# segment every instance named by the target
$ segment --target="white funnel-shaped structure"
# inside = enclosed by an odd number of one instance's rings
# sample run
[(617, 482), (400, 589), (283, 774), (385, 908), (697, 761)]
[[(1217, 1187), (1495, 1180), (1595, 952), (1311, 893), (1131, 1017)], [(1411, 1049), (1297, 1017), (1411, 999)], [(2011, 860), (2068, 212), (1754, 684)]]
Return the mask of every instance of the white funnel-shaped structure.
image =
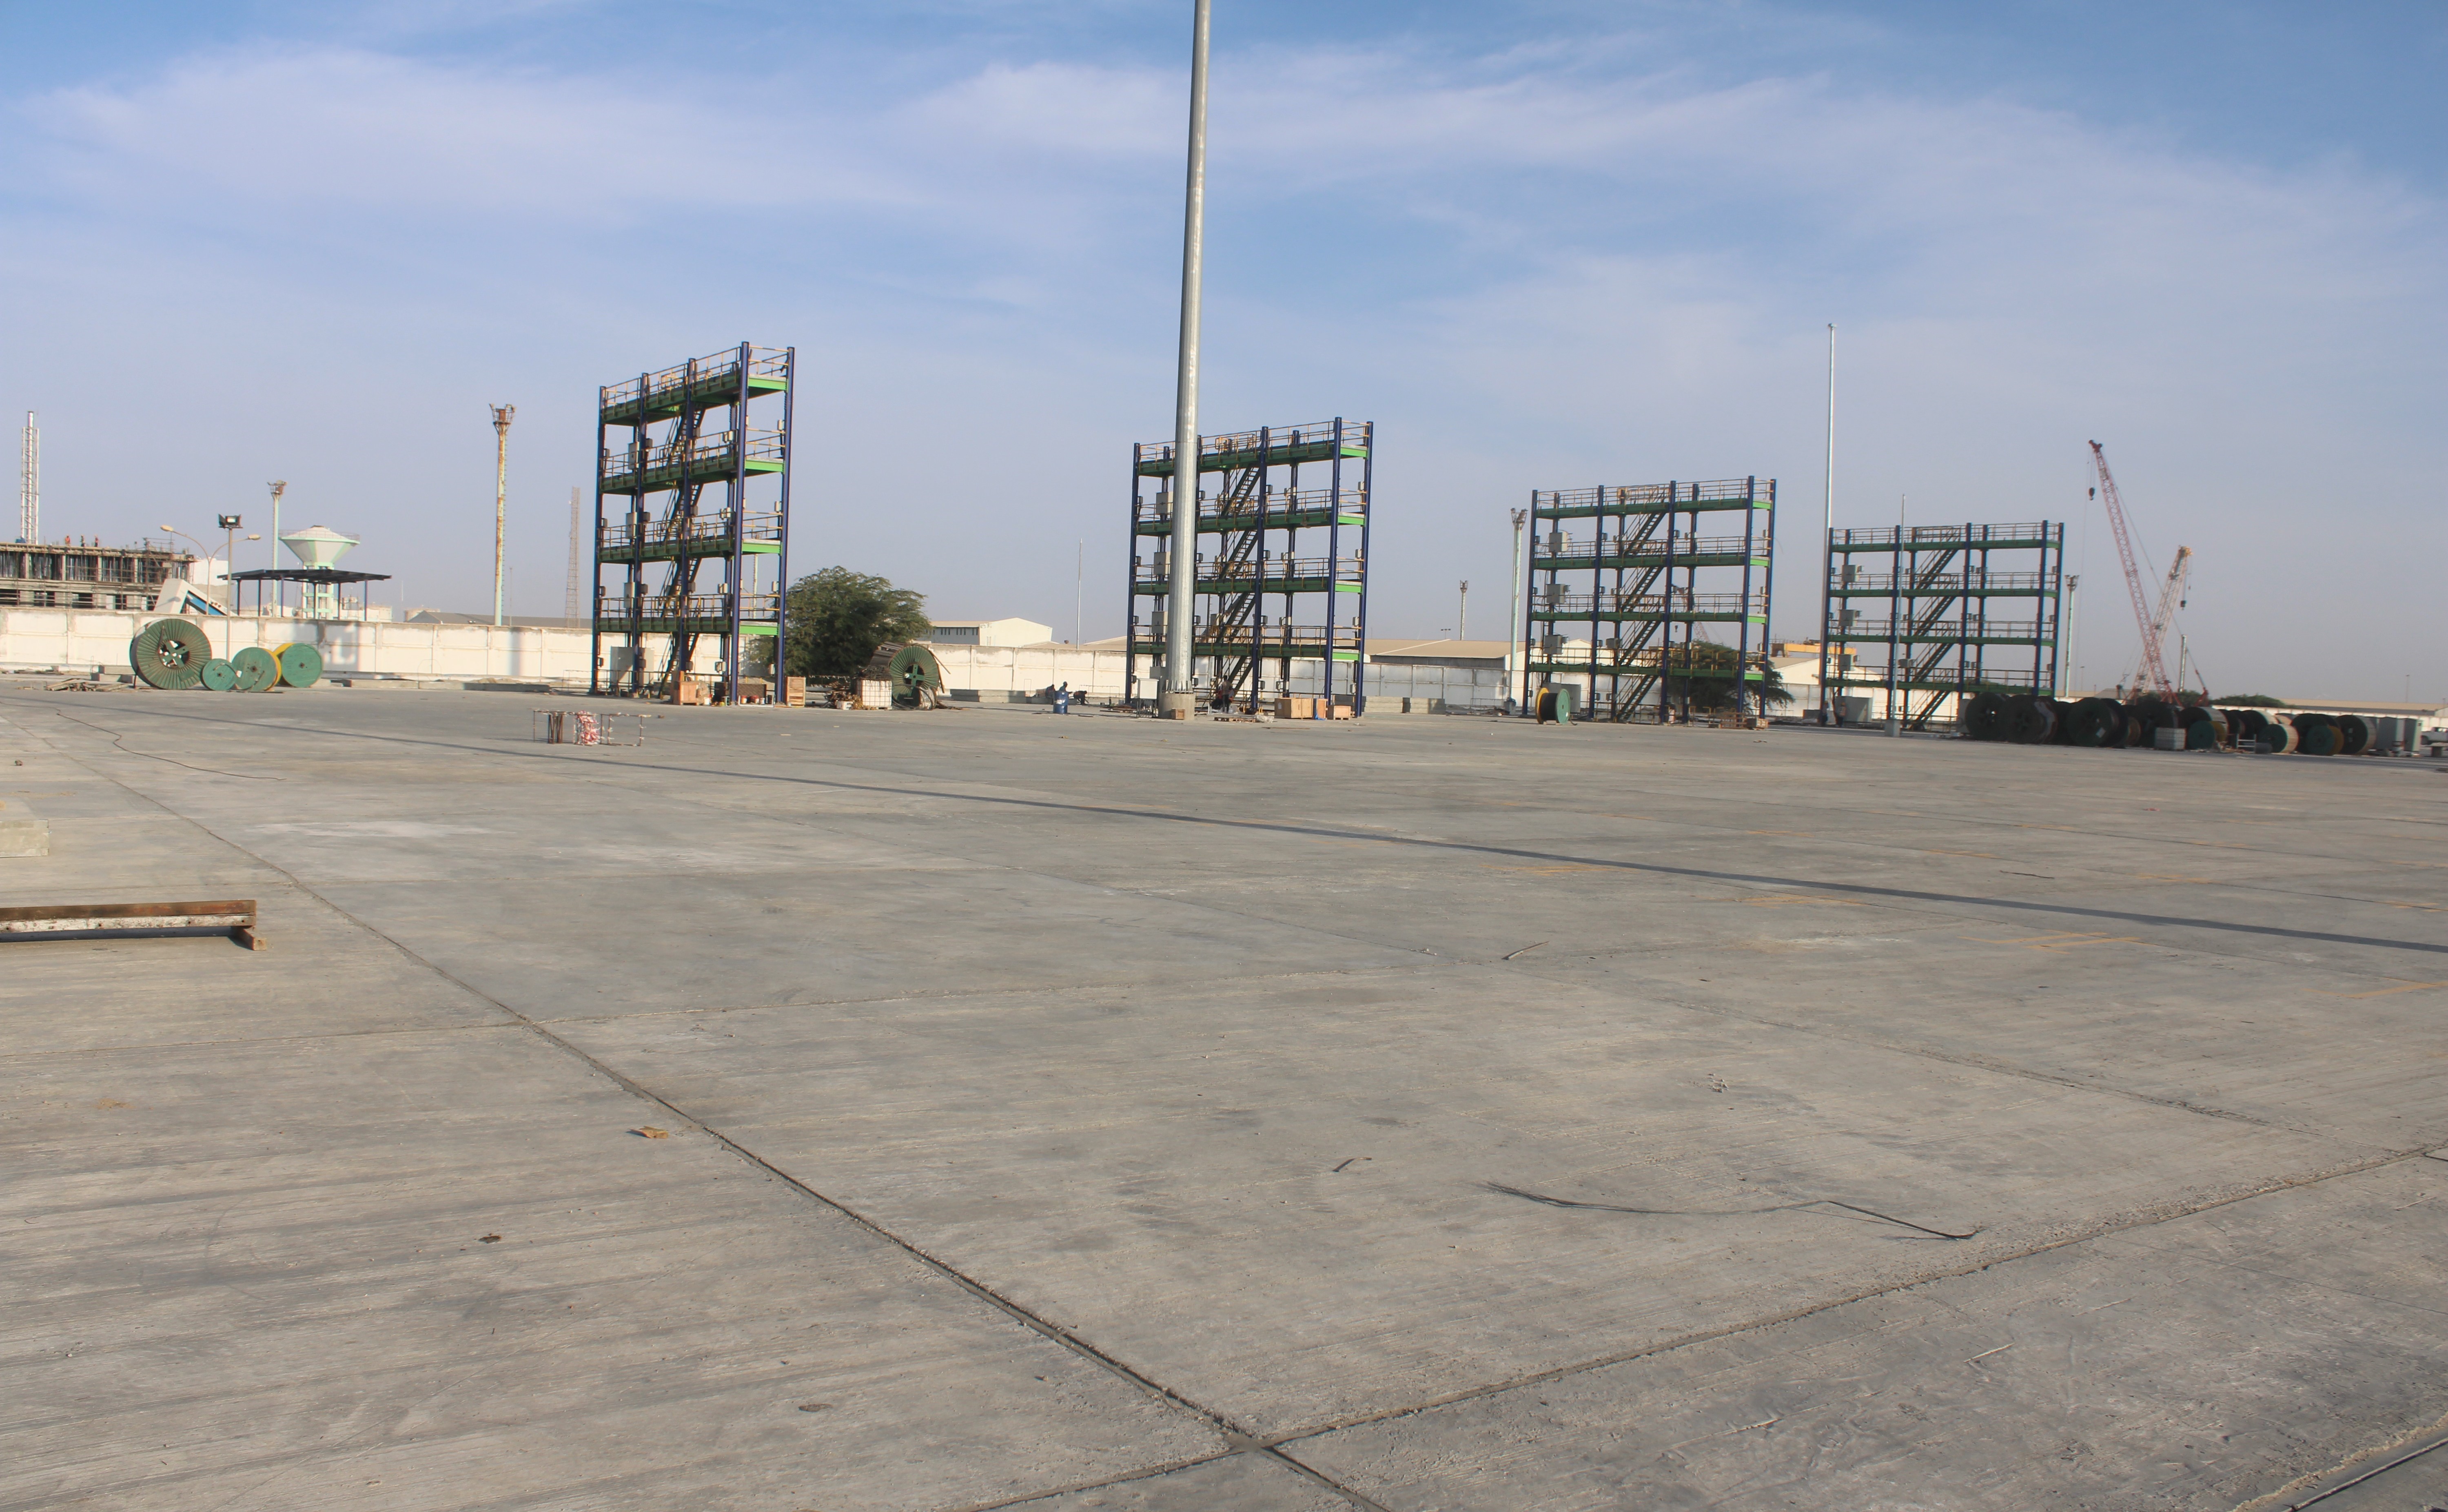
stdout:
[(277, 538), (286, 545), (303, 567), (310, 569), (334, 567), (343, 555), (359, 543), (359, 539), (346, 536), (319, 524)]

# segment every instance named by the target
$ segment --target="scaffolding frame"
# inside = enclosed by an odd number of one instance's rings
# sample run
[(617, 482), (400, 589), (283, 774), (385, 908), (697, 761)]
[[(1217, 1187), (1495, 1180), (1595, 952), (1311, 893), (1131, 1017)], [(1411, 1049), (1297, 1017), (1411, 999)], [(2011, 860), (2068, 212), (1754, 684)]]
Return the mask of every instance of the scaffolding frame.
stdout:
[[(1276, 663), (1275, 690), (1286, 690), (1293, 660), (1319, 660), (1325, 697), (1365, 714), (1368, 558), (1373, 472), (1373, 422), (1330, 421), (1199, 437), (1198, 473), (1220, 473), (1216, 488), (1200, 487), (1195, 513), (1194, 687), (1211, 707), (1258, 709), (1266, 693), (1265, 663)], [(1147, 657), (1151, 681), (1161, 680), (1173, 517), (1174, 444), (1168, 441), (1135, 444), (1131, 471), (1131, 578), (1126, 618), (1125, 697), (1138, 706), (1139, 658)], [(1325, 556), (1301, 556), (1302, 532), (1323, 529)], [(1303, 465), (1326, 471), (1324, 486), (1300, 487)], [(1313, 599), (1312, 623), (1300, 623), (1302, 606)], [(1338, 692), (1336, 667), (1348, 667), (1349, 679)], [(1271, 623), (1267, 612), (1271, 595), (1279, 606)], [(1147, 540), (1156, 546), (1152, 558), (1140, 555)]]
[[(1986, 690), (2053, 697), (2058, 685), (2064, 523), (2045, 521), (1833, 529), (1828, 533), (1821, 664), (1823, 698), (1842, 697), (1848, 689), (1892, 690), (1888, 713), (1906, 728), (1923, 729), (1945, 704)], [(2028, 668), (1993, 663), (1994, 651), (2028, 649)], [(2032, 600), (2023, 619), (1992, 614), (2001, 600)], [(2036, 555), (2032, 565), (1995, 566), (1997, 553)], [(1865, 602), (1884, 599), (1885, 620), (1864, 618)], [(1856, 557), (1888, 558), (1886, 572), (1865, 571)], [(1874, 665), (1864, 663), (1858, 648), (1883, 648), (1885, 659)]]
[[(1750, 476), (1735, 480), (1533, 491), (1522, 626), (1521, 704), (1559, 676), (1587, 679), (1588, 715), (1622, 722), (1690, 720), (1694, 681), (1733, 680), (1734, 713), (1747, 716), (1755, 685), (1767, 712), (1768, 631), (1772, 601), (1776, 481)], [(1697, 626), (1714, 623), (1735, 626), (1730, 660), (1698, 652)], [(1740, 512), (1741, 531), (1702, 535), (1703, 517)], [(1562, 625), (1587, 624), (1587, 654), (1569, 657)], [(1568, 521), (1592, 521), (1587, 538), (1569, 533)], [(1702, 573), (1711, 574), (1709, 592), (1702, 592)], [(1587, 592), (1577, 589), (1586, 572)]]
[[(786, 638), (791, 441), (796, 349), (759, 348), (745, 343), (599, 389), (599, 461), (595, 508), (590, 691), (679, 699), (700, 638), (718, 636), (720, 699), (736, 702), (750, 639), (770, 640), (774, 676), (780, 677)], [(607, 635), (626, 642), (627, 665), (606, 678), (603, 656)], [(644, 644), (646, 635), (668, 636), (663, 668), (649, 677)], [(774, 478), (779, 493), (769, 508), (751, 503), (750, 484)], [(755, 429), (751, 406), (778, 399), (778, 425)], [(707, 510), (704, 491), (717, 482), (724, 489), (717, 508)], [(649, 569), (660, 564), (668, 570), (660, 585), (648, 584)], [(711, 590), (698, 581), (706, 566), (720, 568)], [(608, 498), (628, 501), (616, 519), (606, 511)], [(603, 575), (615, 569), (620, 581), (607, 593)], [(726, 411), (719, 425), (708, 423), (717, 410)], [(616, 448), (613, 430), (628, 431)]]

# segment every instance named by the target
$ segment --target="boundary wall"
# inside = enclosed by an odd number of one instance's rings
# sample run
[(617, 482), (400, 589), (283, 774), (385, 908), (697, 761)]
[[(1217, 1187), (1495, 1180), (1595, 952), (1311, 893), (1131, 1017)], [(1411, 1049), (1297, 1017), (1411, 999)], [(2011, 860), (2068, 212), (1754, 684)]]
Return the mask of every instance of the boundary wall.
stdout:
[[(192, 615), (220, 657), (250, 644), (270, 650), (294, 641), (316, 645), (329, 675), (386, 674), (408, 678), (510, 678), (586, 685), (592, 639), (588, 629), (214, 615)], [(0, 608), (0, 669), (59, 668), (78, 673), (99, 667), (105, 676), (129, 671), (128, 644), (144, 625), (163, 616), (157, 614), (77, 609)], [(606, 676), (625, 667), (626, 646), (606, 645)], [(645, 649), (652, 668), (666, 654), (663, 636), (648, 636)]]

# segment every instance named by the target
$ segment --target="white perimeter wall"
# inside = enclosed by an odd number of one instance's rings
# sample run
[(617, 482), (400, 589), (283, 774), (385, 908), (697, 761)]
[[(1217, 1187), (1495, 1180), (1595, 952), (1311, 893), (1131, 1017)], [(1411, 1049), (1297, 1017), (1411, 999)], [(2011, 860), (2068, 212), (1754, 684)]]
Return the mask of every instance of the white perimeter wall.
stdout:
[(1119, 698), (1124, 695), (1124, 654), (1119, 651), (1097, 650), (1058, 642), (1009, 647), (928, 644), (942, 667), (947, 690), (976, 690), (986, 693), (1008, 692), (1028, 693), (1067, 682), (1075, 695)]
[[(254, 644), (270, 651), (292, 641), (313, 643), (322, 652), (328, 673), (367, 672), (434, 678), (520, 678), (585, 684), (590, 673), (591, 635), (584, 630), (534, 627), (201, 616), (189, 616), (205, 632), (217, 655)], [(108, 674), (129, 671), (128, 645), (140, 630), (162, 615), (88, 610), (0, 608), (0, 667), (87, 670), (99, 666)], [(606, 675), (626, 665), (626, 647), (606, 639)], [(662, 636), (644, 638), (649, 669), (658, 667), (666, 653)], [(718, 650), (707, 646), (694, 670), (710, 673)]]

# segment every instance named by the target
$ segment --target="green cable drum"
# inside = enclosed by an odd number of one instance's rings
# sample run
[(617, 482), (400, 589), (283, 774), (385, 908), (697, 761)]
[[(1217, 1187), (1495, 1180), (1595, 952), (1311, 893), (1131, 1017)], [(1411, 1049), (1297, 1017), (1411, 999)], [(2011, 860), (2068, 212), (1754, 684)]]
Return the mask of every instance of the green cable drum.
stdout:
[(920, 687), (941, 691), (943, 677), (939, 660), (928, 646), (911, 642), (905, 645), (891, 656), (889, 666), (889, 675), (897, 692), (913, 692)]
[(250, 692), (266, 690), (277, 684), (280, 678), (280, 667), (271, 652), (260, 647), (251, 646), (239, 649), (228, 659), (235, 674), (236, 690)]
[(168, 690), (193, 689), (201, 683), (202, 666), (213, 658), (210, 646), (202, 631), (193, 623), (177, 617), (155, 621), (140, 632), (130, 644), (129, 660), (136, 676), (151, 687)]
[(200, 682), (207, 690), (231, 691), (237, 685), (237, 673), (230, 661), (216, 657), (205, 662), (200, 670)]
[(316, 647), (306, 643), (286, 643), (272, 652), (277, 664), (281, 683), (289, 687), (300, 689), (310, 688), (320, 679), (323, 670), (323, 661)]

